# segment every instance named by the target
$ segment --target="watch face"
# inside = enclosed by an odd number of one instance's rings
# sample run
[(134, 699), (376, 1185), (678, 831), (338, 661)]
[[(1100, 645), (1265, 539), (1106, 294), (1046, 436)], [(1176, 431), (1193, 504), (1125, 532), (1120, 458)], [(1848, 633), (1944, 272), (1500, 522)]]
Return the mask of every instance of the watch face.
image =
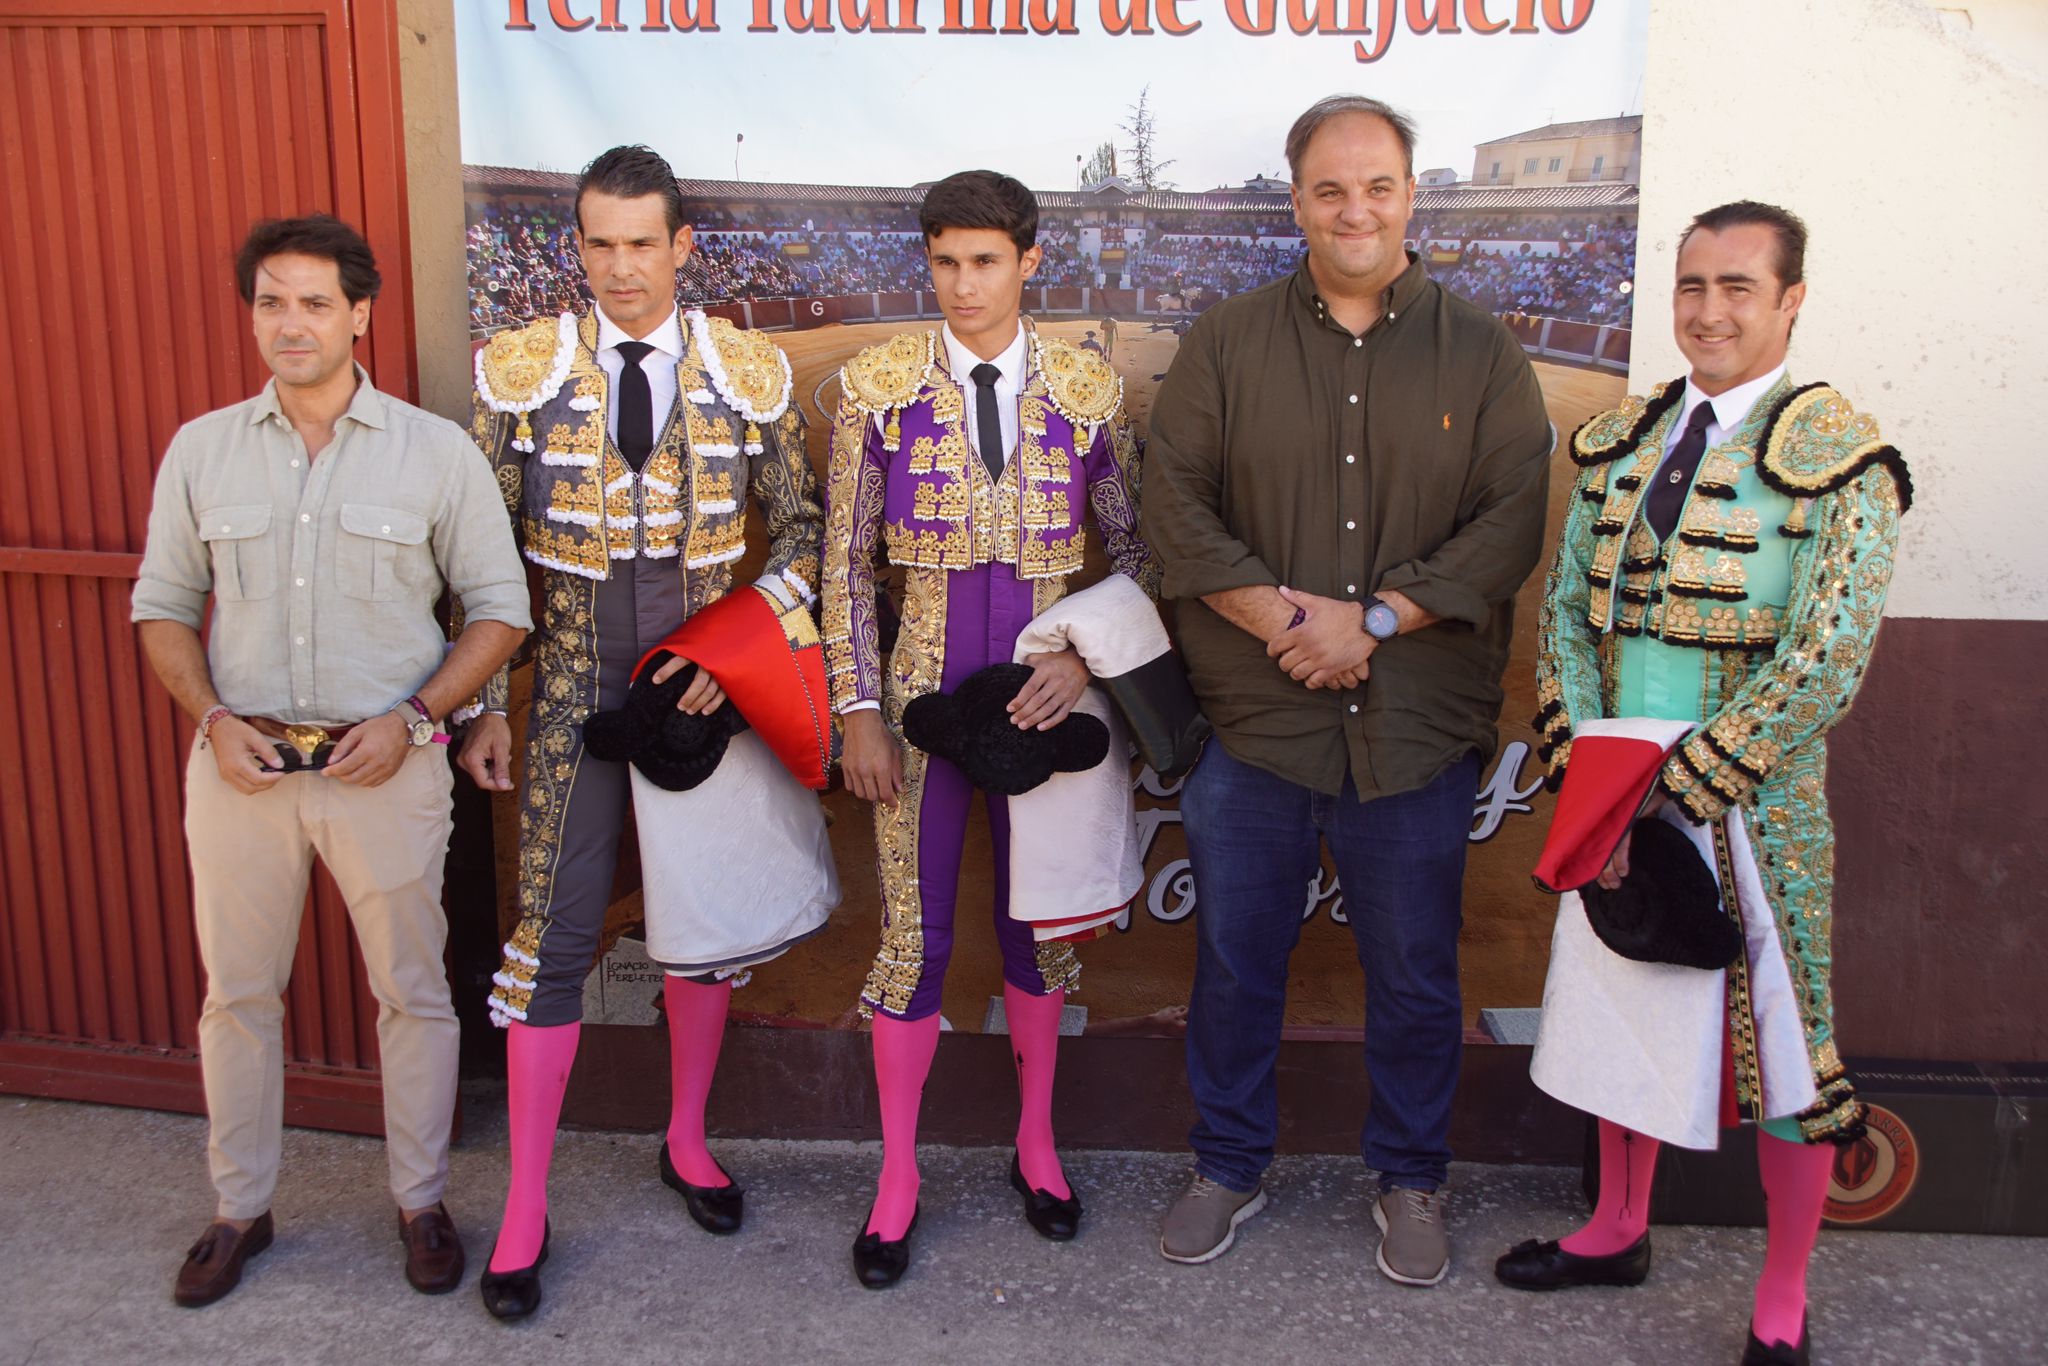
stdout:
[(1377, 639), (1384, 640), (1398, 633), (1398, 616), (1392, 608), (1383, 603), (1375, 603), (1367, 609), (1364, 620), (1367, 631)]
[(423, 746), (431, 742), (434, 732), (433, 722), (422, 719), (411, 724), (409, 728), (409, 741), (414, 746)]

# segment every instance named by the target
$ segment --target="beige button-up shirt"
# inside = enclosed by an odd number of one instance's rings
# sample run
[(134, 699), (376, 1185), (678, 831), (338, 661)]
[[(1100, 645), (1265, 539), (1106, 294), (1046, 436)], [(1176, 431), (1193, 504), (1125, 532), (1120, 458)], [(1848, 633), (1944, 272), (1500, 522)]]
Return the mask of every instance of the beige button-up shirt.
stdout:
[(434, 609), (445, 588), (461, 601), (466, 619), (532, 628), (526, 577), (490, 464), (458, 425), (376, 391), (358, 366), (359, 387), (328, 446), (314, 459), (277, 404), (274, 379), (253, 399), (201, 416), (178, 430), (158, 471), (142, 568), (132, 596), (132, 621), (174, 620), (198, 629), (209, 591), (215, 602), (207, 646), (214, 688), (236, 714), (326, 725), (348, 724), (382, 713), (418, 690), (442, 663), (447, 643)]

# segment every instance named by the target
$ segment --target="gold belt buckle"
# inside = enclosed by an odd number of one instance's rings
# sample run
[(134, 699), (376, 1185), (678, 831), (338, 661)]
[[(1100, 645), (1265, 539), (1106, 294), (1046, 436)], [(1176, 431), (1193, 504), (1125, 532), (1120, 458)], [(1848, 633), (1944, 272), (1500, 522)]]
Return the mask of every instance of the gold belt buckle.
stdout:
[(316, 754), (321, 747), (330, 742), (331, 736), (322, 726), (303, 724), (292, 724), (285, 727), (286, 740), (300, 753), (304, 766), (311, 767)]

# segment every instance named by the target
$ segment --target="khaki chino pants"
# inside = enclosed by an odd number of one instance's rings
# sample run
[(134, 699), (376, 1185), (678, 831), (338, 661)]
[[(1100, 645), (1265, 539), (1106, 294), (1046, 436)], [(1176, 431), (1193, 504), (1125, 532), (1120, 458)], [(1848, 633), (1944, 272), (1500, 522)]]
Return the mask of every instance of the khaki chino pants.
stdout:
[(413, 750), (386, 784), (367, 789), (308, 773), (290, 773), (265, 793), (242, 795), (221, 779), (212, 750), (195, 745), (188, 764), (186, 828), (193, 872), (197, 937), (207, 976), (207, 992), (199, 1024), (201, 1063), (211, 1128), (209, 1154), (220, 1218), (251, 1219), (269, 1209), (278, 1175), (283, 1119), (283, 1006), (315, 852), (329, 870), (346, 901), (376, 1000), (391, 1193), (402, 1208), (427, 1208), (441, 1199), (449, 1169), (447, 1151), (456, 1095), (459, 1034), (443, 962), (447, 928), (440, 898), (444, 860), (452, 825), (452, 771), (439, 745)]

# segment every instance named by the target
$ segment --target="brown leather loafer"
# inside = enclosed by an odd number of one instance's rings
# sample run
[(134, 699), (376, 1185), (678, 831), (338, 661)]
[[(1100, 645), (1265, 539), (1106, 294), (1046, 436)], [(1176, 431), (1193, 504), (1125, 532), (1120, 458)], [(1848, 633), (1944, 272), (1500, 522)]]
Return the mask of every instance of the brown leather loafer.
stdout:
[(406, 1248), (406, 1278), (413, 1288), (424, 1294), (442, 1294), (454, 1290), (461, 1282), (466, 1262), (463, 1244), (443, 1203), (407, 1221), (401, 1211), (399, 1215), (399, 1238)]
[(223, 1222), (211, 1222), (188, 1253), (175, 1282), (174, 1301), (182, 1307), (201, 1307), (223, 1298), (238, 1286), (244, 1263), (272, 1245), (275, 1223), (267, 1210), (245, 1231)]

